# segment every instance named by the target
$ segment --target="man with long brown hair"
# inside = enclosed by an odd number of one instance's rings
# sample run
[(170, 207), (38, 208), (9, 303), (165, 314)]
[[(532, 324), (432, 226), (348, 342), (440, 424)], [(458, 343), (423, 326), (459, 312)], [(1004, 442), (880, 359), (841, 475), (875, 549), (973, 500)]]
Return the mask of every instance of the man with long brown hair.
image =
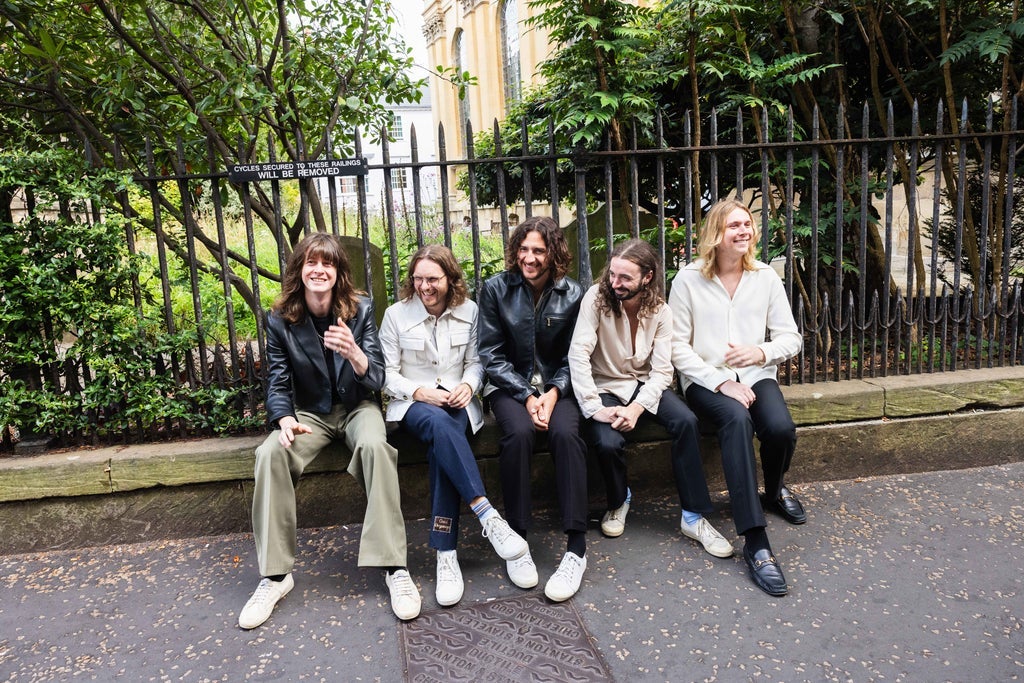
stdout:
[(607, 537), (622, 535), (632, 496), (627, 484), (625, 435), (643, 421), (653, 419), (665, 427), (672, 437), (671, 455), (673, 472), (683, 514), (681, 528), (684, 534), (699, 541), (709, 554), (727, 558), (734, 550), (702, 515), (713, 510), (699, 453), (699, 435), (696, 417), (672, 389), (672, 313), (664, 301), (664, 284), (660, 259), (650, 244), (636, 238), (617, 245), (598, 281), (584, 296), (568, 354), (574, 391), (585, 419), (583, 432), (594, 449), (605, 481), (608, 506), (600, 527)]
[[(565, 601), (578, 592), (586, 566), (587, 490), (586, 447), (579, 434), (580, 414), (570, 387), (567, 351), (582, 294), (581, 285), (566, 274), (572, 259), (564, 234), (552, 218), (539, 216), (526, 219), (514, 229), (506, 249), (506, 270), (486, 280), (479, 295), (480, 315), (480, 356), (489, 380), (485, 391), (502, 434), (499, 460), (506, 515), (512, 528), (524, 538), (532, 521), (531, 464), (538, 432), (545, 433), (555, 469), (555, 478), (567, 547), (555, 572), (545, 584), (545, 596), (554, 601)], [(533, 588), (539, 581), (536, 565), (529, 552), (505, 565), (511, 581), (520, 588)]]
[(396, 450), (388, 444), (378, 396), (384, 382), (385, 372), (371, 301), (353, 287), (347, 255), (337, 237), (315, 232), (298, 243), (287, 261), (281, 293), (266, 318), (267, 417), (274, 430), (256, 452), (252, 521), (262, 581), (239, 615), (239, 626), (249, 630), (265, 622), (278, 602), (295, 586), (292, 574), (296, 550), (296, 516), (295, 487), (301, 474), (331, 441), (342, 440), (353, 454), (347, 469), (366, 490), (367, 502), (359, 549), (358, 566), (384, 567), (394, 613), (401, 619), (411, 619), (419, 615), (421, 599), (406, 567), (406, 533), (400, 503)]

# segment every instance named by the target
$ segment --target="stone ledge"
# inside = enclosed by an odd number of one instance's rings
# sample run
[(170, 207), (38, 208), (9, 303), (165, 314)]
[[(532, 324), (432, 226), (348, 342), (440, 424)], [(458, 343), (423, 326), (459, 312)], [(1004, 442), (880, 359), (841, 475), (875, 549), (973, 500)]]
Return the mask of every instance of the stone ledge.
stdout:
[[(0, 502), (119, 493), (156, 487), (168, 487), (252, 479), (254, 452), (264, 435), (214, 438), (79, 450), (0, 459)], [(1024, 406), (1024, 366), (786, 386), (782, 388), (798, 428), (888, 418), (909, 418), (979, 409), (997, 409)], [(499, 433), (490, 417), (481, 431), (470, 439), (480, 460), (497, 456)], [(389, 437), (399, 450), (401, 466), (421, 464), (425, 457), (419, 442), (394, 429)], [(335, 457), (318, 458), (308, 470), (309, 474), (344, 471), (347, 458), (343, 447), (337, 447)], [(656, 425), (631, 433), (630, 442), (643, 443), (663, 441), (667, 435)], [(538, 450), (544, 448), (542, 435)]]
[[(264, 435), (91, 449), (0, 459), (0, 554), (67, 547), (249, 531), (254, 451)], [(844, 381), (782, 388), (798, 425), (799, 447), (789, 479), (792, 483), (936, 469), (952, 469), (1020, 460), (1020, 435), (1024, 430), (1024, 368), (1002, 368), (919, 376)], [(361, 521), (365, 497), (354, 480), (345, 473), (348, 456), (340, 446), (314, 461), (298, 487), (300, 526), (309, 527)], [(631, 484), (636, 491), (666, 492), (674, 489), (665, 433), (657, 425), (631, 434)], [(403, 509), (407, 518), (423, 517), (428, 513), (429, 497), (423, 448), (416, 441), (397, 431), (390, 436), (399, 448)], [(500, 502), (497, 459), (498, 429), (492, 419), (472, 441), (490, 497)], [(533, 460), (534, 497), (539, 509), (556, 505), (551, 458), (540, 456)], [(716, 439), (706, 436), (702, 445), (709, 485), (718, 492), (725, 488)], [(589, 474), (592, 495), (604, 491), (595, 467)]]

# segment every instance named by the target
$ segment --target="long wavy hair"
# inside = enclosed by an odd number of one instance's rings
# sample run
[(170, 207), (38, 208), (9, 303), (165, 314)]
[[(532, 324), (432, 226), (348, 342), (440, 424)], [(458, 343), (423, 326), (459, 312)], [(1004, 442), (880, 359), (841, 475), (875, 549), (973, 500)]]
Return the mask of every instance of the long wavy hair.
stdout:
[(544, 216), (535, 216), (525, 220), (518, 225), (510, 236), (506, 250), (505, 265), (507, 270), (519, 270), (518, 261), (518, 251), (530, 231), (538, 232), (543, 239), (547, 248), (552, 280), (557, 280), (565, 276), (571, 264), (572, 256), (562, 230), (552, 218)]
[(701, 268), (702, 275), (708, 279), (712, 279), (717, 271), (716, 249), (722, 242), (729, 214), (738, 209), (742, 209), (750, 218), (753, 229), (753, 237), (742, 260), (743, 270), (752, 271), (756, 269), (756, 258), (761, 232), (759, 227), (748, 207), (741, 201), (734, 199), (723, 199), (714, 204), (707, 213), (702, 224), (697, 247), (698, 255), (703, 261)]
[(317, 232), (306, 236), (294, 248), (287, 261), (280, 294), (271, 308), (292, 325), (302, 322), (308, 314), (305, 298), (305, 290), (302, 280), (302, 269), (308, 258), (319, 259), (335, 267), (337, 275), (332, 294), (332, 313), (334, 317), (348, 320), (355, 316), (358, 305), (358, 297), (362, 292), (353, 286), (349, 261), (345, 251), (338, 238), (330, 234)]
[(651, 273), (651, 278), (638, 295), (639, 302), (638, 317), (642, 318), (652, 315), (664, 301), (664, 279), (661, 273), (661, 265), (659, 256), (651, 245), (641, 239), (632, 239), (621, 243), (614, 248), (600, 276), (597, 306), (599, 314), (610, 313), (619, 318), (622, 314), (622, 304), (616, 297), (611, 285), (608, 273), (612, 259), (617, 258), (627, 260), (637, 265), (641, 272), (641, 277)]
[(442, 269), (448, 282), (448, 289), (446, 297), (446, 308), (453, 308), (463, 303), (468, 297), (468, 290), (462, 270), (450, 249), (442, 245), (433, 244), (420, 247), (411, 257), (406, 276), (402, 283), (399, 293), (399, 300), (407, 300), (416, 294), (416, 290), (413, 280), (413, 274), (419, 261), (426, 259), (434, 262)]

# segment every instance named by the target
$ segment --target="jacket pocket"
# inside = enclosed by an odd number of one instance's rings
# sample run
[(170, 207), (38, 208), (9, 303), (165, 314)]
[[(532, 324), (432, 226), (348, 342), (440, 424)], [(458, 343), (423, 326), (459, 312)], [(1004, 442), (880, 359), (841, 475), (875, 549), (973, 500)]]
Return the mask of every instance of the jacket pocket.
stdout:
[(399, 345), (401, 349), (412, 351), (424, 351), (426, 344), (426, 340), (422, 337), (404, 335), (399, 338)]

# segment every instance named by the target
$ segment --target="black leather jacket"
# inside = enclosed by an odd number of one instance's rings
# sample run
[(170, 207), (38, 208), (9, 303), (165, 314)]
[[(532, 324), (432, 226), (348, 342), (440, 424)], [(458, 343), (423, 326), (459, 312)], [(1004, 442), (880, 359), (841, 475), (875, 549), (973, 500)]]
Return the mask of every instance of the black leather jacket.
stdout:
[[(321, 341), (309, 315), (300, 323), (291, 325), (273, 311), (266, 316), (268, 379), (266, 401), (267, 418), (272, 427), (276, 428), (278, 420), (299, 410), (325, 414), (330, 412), (332, 407), (331, 387)], [(368, 298), (361, 295), (356, 314), (348, 323), (356, 341), (368, 358), (368, 368), (364, 376), (357, 378), (350, 362), (336, 355), (335, 364), (338, 391), (346, 408), (351, 409), (361, 400), (379, 400), (378, 394), (384, 383), (385, 367), (372, 305)]]
[(518, 270), (501, 272), (484, 282), (477, 297), (479, 309), (479, 354), (490, 385), (507, 391), (515, 398), (524, 403), (533, 392), (532, 381), (535, 359), (546, 390), (556, 387), (561, 396), (572, 396), (567, 354), (583, 293), (582, 285), (567, 276), (548, 285), (535, 310), (532, 291)]

